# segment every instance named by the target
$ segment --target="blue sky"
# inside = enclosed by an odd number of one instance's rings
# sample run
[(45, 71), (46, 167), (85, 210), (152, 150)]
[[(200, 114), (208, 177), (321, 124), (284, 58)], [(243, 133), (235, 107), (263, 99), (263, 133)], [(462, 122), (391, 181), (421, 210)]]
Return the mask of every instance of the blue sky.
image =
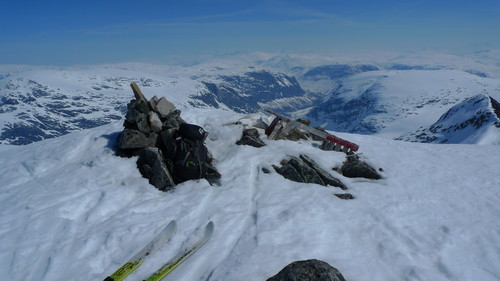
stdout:
[(54, 1), (50, 0), (41, 1), (5, 0), (0, 6), (0, 64), (33, 64), (56, 65), (91, 64), (135, 61), (160, 62), (172, 56), (194, 56), (242, 52), (325, 53), (352, 51), (370, 52), (387, 51), (407, 51), (429, 49), (452, 51), (477, 48), (500, 48), (500, 0), (462, 0), (364, 1), (310, 0), (306, 1), (262, 0), (245, 1), (239, 0), (174, 1), (146, 0), (137, 1), (121, 0)]

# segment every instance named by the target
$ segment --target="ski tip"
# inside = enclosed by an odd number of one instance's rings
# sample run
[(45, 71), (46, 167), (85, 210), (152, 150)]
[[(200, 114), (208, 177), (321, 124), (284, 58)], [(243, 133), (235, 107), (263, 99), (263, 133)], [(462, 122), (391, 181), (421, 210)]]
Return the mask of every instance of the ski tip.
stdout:
[(175, 229), (177, 225), (176, 220), (171, 220), (171, 221), (167, 226), (168, 228), (172, 228)]
[(214, 225), (213, 221), (211, 221), (206, 225), (205, 230), (206, 233), (211, 235), (212, 233), (213, 235), (214, 229)]
[(172, 220), (163, 230), (162, 232), (165, 233), (170, 233), (168, 234), (172, 235), (176, 232), (177, 226), (176, 220)]

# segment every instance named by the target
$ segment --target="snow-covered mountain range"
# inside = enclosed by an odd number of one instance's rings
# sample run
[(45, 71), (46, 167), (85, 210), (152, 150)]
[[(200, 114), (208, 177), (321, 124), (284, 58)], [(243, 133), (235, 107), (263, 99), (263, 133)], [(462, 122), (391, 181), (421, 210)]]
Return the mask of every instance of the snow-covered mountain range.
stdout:
[[(482, 128), (460, 132), (461, 137), (452, 136), (456, 131), (448, 131), (447, 135), (435, 134), (428, 138), (420, 137), (427, 128), (436, 132), (435, 123), (451, 108), (478, 95), (490, 97), (490, 101), (500, 100), (500, 80), (490, 77), (497, 74), (489, 68), (460, 66), (455, 60), (451, 65), (417, 63), (413, 61), (387, 61), (383, 63), (349, 63), (301, 57), (271, 56), (252, 61), (246, 60), (235, 60), (205, 63), (188, 66), (129, 64), (60, 68), (48, 67), (13, 67), (5, 66), (0, 68), (0, 144), (25, 144), (105, 124), (123, 117), (128, 102), (132, 96), (128, 85), (135, 81), (147, 92), (160, 97), (165, 96), (180, 108), (198, 107), (203, 108), (220, 108), (242, 113), (253, 113), (265, 108), (298, 118), (310, 119), (314, 124), (333, 131), (379, 135), (385, 137), (411, 141), (487, 143), (498, 143), (496, 122), (497, 115), (491, 115), (493, 122), (481, 123)], [(482, 104), (476, 110), (493, 112), (491, 102)], [(469, 110), (463, 118), (469, 120), (477, 113)], [(461, 124), (447, 124), (450, 128)], [(468, 137), (463, 135), (472, 133), (475, 137)]]
[(71, 132), (98, 126), (123, 118), (126, 111), (126, 105), (132, 97), (129, 84), (134, 81), (146, 92), (166, 97), (181, 108), (190, 107), (204, 107), (219, 108), (247, 113), (255, 112), (264, 107), (281, 112), (286, 112), (311, 105), (313, 100), (300, 86), (295, 78), (279, 72), (272, 72), (260, 69), (246, 68), (233, 73), (218, 69), (206, 75), (206, 68), (201, 71), (182, 68), (172, 69), (146, 65), (128, 65), (126, 66), (110, 66), (70, 69), (30, 68), (14, 71), (4, 71), (0, 79), (0, 142), (6, 144), (26, 144), (44, 139), (63, 135)]
[[(480, 94), (484, 97), (491, 97), (494, 101), (500, 97), (500, 80), (485, 78), (461, 71), (451, 70), (421, 70), (389, 71), (385, 70), (366, 72), (350, 76), (340, 81), (337, 87), (306, 115), (317, 124), (322, 124), (328, 129), (336, 131), (367, 134), (375, 134), (396, 138), (404, 134), (413, 133), (425, 126), (430, 126), (451, 108)], [(486, 102), (474, 107), (477, 110), (457, 111), (466, 119), (470, 119), (480, 111), (487, 111), (492, 112), (492, 102)], [(457, 141), (461, 138), (435, 136), (434, 142), (450, 142)], [(481, 139), (479, 132), (486, 131), (484, 127), (492, 124), (481, 123), (476, 132), (469, 131), (470, 134), (476, 134), (475, 141)], [(499, 119), (496, 114), (491, 114), (492, 123)], [(466, 137), (461, 139), (466, 142)]]

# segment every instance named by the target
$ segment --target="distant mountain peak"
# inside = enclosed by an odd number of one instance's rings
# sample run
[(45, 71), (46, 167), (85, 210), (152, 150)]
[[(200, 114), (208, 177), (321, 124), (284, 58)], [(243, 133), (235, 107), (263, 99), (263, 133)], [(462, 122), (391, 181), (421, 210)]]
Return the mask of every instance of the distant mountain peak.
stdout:
[(435, 143), (479, 143), (481, 138), (491, 130), (500, 130), (500, 119), (498, 115), (500, 108), (499, 103), (491, 97), (483, 94), (479, 94), (465, 99), (451, 108), (444, 114), (435, 123), (430, 126), (421, 128), (415, 132), (405, 134), (396, 139), (405, 141)]

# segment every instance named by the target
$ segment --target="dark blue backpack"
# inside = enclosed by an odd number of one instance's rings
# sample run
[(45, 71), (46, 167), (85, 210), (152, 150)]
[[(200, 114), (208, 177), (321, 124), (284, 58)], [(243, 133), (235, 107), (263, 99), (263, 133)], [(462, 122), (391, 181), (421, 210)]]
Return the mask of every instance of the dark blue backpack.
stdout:
[(175, 148), (173, 154), (173, 160), (172, 158), (174, 174), (179, 182), (188, 181), (186, 180), (206, 178), (207, 168), (211, 160), (209, 156), (208, 150), (204, 144), (204, 141), (208, 135), (201, 126), (185, 123), (180, 125), (177, 138), (175, 140)]

